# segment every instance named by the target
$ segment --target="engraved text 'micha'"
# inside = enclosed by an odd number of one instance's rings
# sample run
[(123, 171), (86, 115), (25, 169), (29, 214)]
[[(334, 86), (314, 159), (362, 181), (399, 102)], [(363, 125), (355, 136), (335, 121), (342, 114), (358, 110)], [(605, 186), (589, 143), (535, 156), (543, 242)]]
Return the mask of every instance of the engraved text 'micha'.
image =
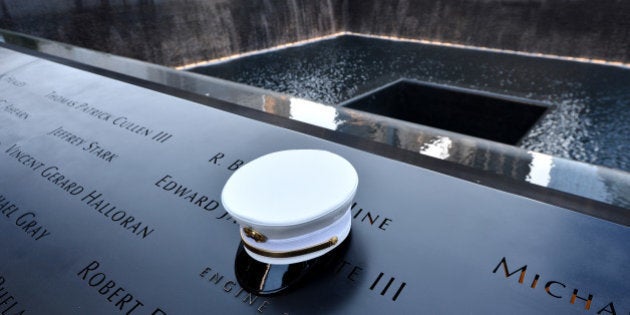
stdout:
[(523, 284), (528, 282), (531, 289), (542, 288), (550, 298), (568, 300), (570, 304), (584, 303), (584, 310), (588, 312), (596, 304), (599, 308), (593, 308), (598, 310), (596, 314), (630, 314), (626, 313), (620, 312), (619, 306), (615, 306), (613, 301), (600, 303), (599, 299), (594, 305), (594, 296), (591, 294), (585, 294), (577, 288), (571, 290), (564, 282), (553, 280), (541, 280), (541, 274), (535, 274), (531, 281), (526, 281), (527, 264), (515, 270), (510, 268), (505, 257), (503, 257), (492, 271), (494, 274), (502, 270), (506, 278), (513, 276), (518, 274), (518, 283)]

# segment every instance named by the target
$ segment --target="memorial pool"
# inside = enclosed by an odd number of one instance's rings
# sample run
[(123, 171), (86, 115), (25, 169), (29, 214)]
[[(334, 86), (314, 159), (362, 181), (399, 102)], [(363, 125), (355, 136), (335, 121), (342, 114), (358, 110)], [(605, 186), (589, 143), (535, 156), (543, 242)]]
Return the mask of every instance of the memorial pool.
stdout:
[(247, 56), (197, 67), (189, 70), (196, 72), (331, 105), (336, 105), (402, 78), (511, 96), (543, 103), (554, 107), (517, 145), (522, 148), (551, 155), (626, 171), (630, 171), (630, 123), (630, 70), (623, 67), (605, 65), (476, 49), (469, 49), (354, 35), (344, 35), (309, 43)]

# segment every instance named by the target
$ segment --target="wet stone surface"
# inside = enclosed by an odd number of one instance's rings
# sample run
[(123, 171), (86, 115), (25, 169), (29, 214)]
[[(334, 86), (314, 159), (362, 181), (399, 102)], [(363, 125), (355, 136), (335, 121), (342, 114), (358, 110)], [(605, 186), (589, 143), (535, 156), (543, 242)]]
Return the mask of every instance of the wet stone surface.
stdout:
[(630, 171), (630, 129), (630, 70), (624, 68), (508, 54), (354, 36), (343, 36), (313, 43), (245, 57), (193, 69), (191, 71), (267, 89), (327, 104), (336, 105), (399, 79), (404, 78), (519, 97), (556, 106), (519, 143), (522, 148), (569, 159)]

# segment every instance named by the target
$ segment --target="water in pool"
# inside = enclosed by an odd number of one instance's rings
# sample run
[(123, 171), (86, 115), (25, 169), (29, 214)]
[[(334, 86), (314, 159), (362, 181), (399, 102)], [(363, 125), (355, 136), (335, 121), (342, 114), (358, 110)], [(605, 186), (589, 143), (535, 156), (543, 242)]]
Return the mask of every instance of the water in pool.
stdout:
[(350, 35), (346, 35), (306, 44), (248, 56), (195, 68), (191, 71), (283, 93), (331, 105), (338, 105), (352, 98), (402, 78), (410, 79), (519, 97), (555, 106), (517, 145), (525, 149), (622, 170), (630, 171), (630, 123), (630, 69), (626, 68), (486, 51)]

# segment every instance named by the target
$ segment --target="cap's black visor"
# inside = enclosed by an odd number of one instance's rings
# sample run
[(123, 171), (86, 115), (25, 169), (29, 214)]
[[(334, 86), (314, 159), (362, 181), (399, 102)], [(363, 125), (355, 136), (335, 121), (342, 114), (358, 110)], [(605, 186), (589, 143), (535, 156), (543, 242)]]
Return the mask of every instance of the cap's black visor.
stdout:
[(266, 296), (282, 294), (299, 286), (316, 274), (327, 271), (339, 261), (345, 254), (349, 246), (351, 235), (347, 235), (349, 236), (338, 246), (328, 253), (319, 257), (298, 263), (282, 265), (280, 264), (269, 264), (257, 261), (247, 254), (241, 241), (238, 248), (235, 261), (235, 270), (236, 278), (240, 286), (247, 291), (260, 296)]

